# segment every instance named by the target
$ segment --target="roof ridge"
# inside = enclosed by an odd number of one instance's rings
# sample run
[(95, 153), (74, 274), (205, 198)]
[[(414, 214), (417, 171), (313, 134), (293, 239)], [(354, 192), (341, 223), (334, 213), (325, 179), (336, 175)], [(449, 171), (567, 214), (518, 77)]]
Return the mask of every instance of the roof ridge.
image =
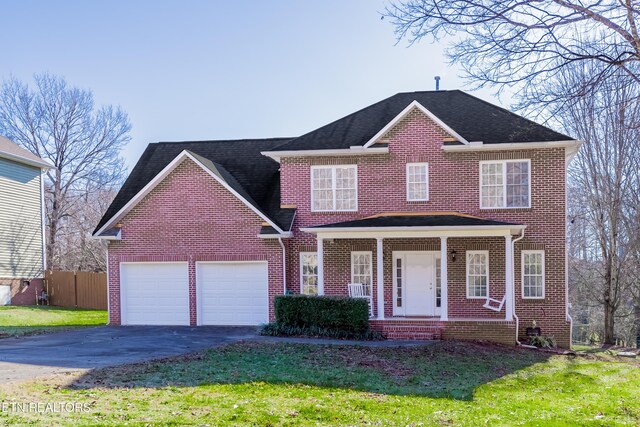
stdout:
[(271, 137), (267, 138), (252, 138), (230, 139), (202, 140), (194, 140), (172, 141), (160, 141), (149, 143), (149, 145), (154, 144), (154, 145), (163, 144), (175, 144), (198, 143), (212, 143), (235, 142), (263, 141), (277, 141), (275, 140), (289, 141), (294, 139), (298, 137)]

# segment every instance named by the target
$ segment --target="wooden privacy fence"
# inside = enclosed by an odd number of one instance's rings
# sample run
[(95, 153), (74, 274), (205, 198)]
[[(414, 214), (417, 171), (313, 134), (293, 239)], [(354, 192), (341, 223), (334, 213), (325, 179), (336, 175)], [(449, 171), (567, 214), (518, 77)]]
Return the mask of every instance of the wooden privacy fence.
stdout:
[(65, 307), (74, 307), (107, 310), (107, 282), (106, 273), (62, 271), (46, 271), (45, 276), (45, 285), (49, 298), (50, 305)]

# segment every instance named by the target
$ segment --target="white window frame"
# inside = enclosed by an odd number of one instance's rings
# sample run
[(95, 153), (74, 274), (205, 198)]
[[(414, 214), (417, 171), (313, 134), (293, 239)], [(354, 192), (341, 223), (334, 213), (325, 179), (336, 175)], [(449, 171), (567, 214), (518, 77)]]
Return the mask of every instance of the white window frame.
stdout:
[[(304, 277), (303, 260), (304, 256), (315, 255), (317, 258), (317, 252), (300, 252), (299, 255), (299, 269), (300, 283), (299, 281), (300, 287), (300, 294), (305, 295), (314, 295), (314, 294), (308, 294), (304, 292)], [(318, 280), (316, 280), (316, 286), (318, 286)], [(316, 278), (318, 278), (318, 276), (316, 273)], [(319, 295), (319, 293), (315, 294), (316, 295)], [(319, 287), (318, 290), (319, 292)]]
[[(406, 201), (429, 201), (429, 164), (426, 162), (416, 162), (414, 163), (406, 163), (405, 174), (406, 188), (405, 186), (406, 194)], [(426, 186), (426, 198), (410, 198), (410, 194), (409, 185), (410, 187), (409, 176), (410, 176), (409, 171), (410, 167), (416, 167), (419, 166), (424, 166), (425, 170)]]
[[(546, 284), (545, 251), (543, 250), (521, 250), (521, 293), (523, 299), (527, 299), (540, 300), (545, 299)], [(542, 296), (525, 296), (524, 291), (525, 286), (524, 285), (525, 272), (524, 265), (524, 258), (526, 254), (542, 254)]]
[[(532, 202), (531, 195), (532, 187), (531, 174), (532, 176), (531, 167), (531, 159), (510, 159), (506, 160), (499, 160), (479, 161), (479, 201), (480, 209), (527, 209), (531, 208)], [(506, 176), (507, 170), (506, 163), (523, 163), (528, 163), (528, 206), (507, 207), (507, 193), (506, 189), (507, 183)], [(482, 167), (486, 164), (503, 164), (503, 169), (502, 173), (503, 177), (503, 206), (499, 207), (487, 207), (483, 206), (482, 183)]]
[[(490, 265), (489, 258), (489, 250), (473, 250), (471, 251), (466, 251), (466, 273), (465, 271), (466, 279), (466, 299), (479, 299), (486, 300), (489, 296), (489, 269)], [(485, 255), (486, 265), (486, 296), (471, 296), (469, 290), (470, 290), (469, 273), (469, 267), (471, 255), (481, 254)]]
[[(311, 204), (310, 208), (312, 212), (358, 212), (358, 170), (357, 165), (318, 165), (316, 166), (311, 166), (310, 175)], [(338, 210), (336, 207), (336, 168), (345, 169), (355, 169), (355, 209), (342, 209)], [(315, 204), (314, 195), (314, 182), (313, 171), (320, 169), (328, 169), (332, 170), (332, 185), (333, 203), (334, 209), (328, 210), (320, 210), (314, 209)]]
[(373, 286), (373, 272), (372, 267), (373, 269), (372, 251), (351, 251), (351, 283), (356, 283), (355, 279), (354, 264), (354, 257), (360, 255), (365, 255), (369, 256), (369, 286)]

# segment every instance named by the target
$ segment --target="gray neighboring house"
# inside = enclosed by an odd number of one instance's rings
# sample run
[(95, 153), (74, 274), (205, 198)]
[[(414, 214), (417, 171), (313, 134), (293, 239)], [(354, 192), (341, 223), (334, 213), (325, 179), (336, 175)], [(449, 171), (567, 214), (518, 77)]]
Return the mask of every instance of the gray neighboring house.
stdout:
[(44, 171), (53, 167), (50, 163), (22, 148), (5, 137), (0, 136), (0, 305), (35, 305), (37, 295), (42, 288), (42, 280), (46, 263), (44, 239), (44, 220), (43, 175)]

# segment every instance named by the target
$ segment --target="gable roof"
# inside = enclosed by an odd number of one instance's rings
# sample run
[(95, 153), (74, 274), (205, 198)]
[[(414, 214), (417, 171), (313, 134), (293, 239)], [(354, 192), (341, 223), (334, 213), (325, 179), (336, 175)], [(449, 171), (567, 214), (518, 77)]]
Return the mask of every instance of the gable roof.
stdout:
[(53, 168), (53, 165), (27, 150), (19, 146), (10, 140), (0, 135), (0, 157), (33, 166), (48, 169)]
[(285, 231), (289, 230), (295, 209), (280, 209), (279, 165), (259, 152), (271, 149), (290, 140), (290, 138), (273, 138), (266, 139), (181, 142), (163, 142), (149, 144), (95, 229), (94, 234), (119, 212), (159, 174), (184, 151), (188, 152), (212, 173), (216, 175), (244, 199)]
[(470, 142), (481, 141), (485, 144), (520, 143), (558, 141), (565, 141), (574, 139), (497, 106), (458, 90), (449, 91), (431, 91), (399, 93), (290, 141), (277, 147), (277, 151), (316, 150), (327, 149), (347, 149), (353, 146), (363, 146), (403, 112), (412, 102), (417, 102), (459, 136)]

